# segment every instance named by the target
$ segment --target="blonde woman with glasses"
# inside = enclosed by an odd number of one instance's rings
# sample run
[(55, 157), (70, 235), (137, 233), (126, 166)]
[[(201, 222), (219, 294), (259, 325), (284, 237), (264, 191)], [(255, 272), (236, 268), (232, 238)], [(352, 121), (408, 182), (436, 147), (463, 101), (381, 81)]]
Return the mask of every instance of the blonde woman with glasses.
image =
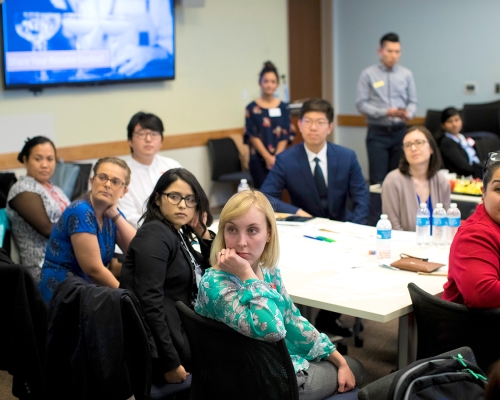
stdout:
[(401, 156), (398, 169), (391, 171), (384, 180), (382, 186), (382, 213), (387, 214), (394, 230), (416, 231), (416, 214), (420, 203), (426, 203), (431, 213), (437, 203), (443, 203), (445, 209), (449, 207), (450, 201), (450, 186), (446, 177), (438, 172), (441, 167), (442, 161), (438, 147), (431, 133), (423, 126), (410, 127), (403, 139)]
[(107, 267), (113, 256), (116, 243), (125, 255), (130, 242), (135, 235), (136, 231), (126, 220), (117, 207), (118, 200), (125, 195), (130, 179), (130, 170), (123, 160), (113, 157), (106, 157), (98, 160), (93, 169), (94, 175), (91, 179), (91, 189), (88, 198), (72, 202), (65, 211), (52, 231), (47, 247), (40, 286), (44, 299), (48, 302), (52, 297), (55, 287), (69, 276), (79, 276), (88, 281), (115, 288), (120, 284)]

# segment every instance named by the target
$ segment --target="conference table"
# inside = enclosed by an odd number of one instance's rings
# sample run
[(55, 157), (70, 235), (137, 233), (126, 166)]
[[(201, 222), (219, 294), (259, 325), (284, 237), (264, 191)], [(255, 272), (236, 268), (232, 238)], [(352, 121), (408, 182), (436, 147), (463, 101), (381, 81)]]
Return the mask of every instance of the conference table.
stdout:
[[(279, 265), (287, 291), (296, 303), (306, 306), (333, 311), (352, 316), (383, 323), (399, 318), (398, 343), (398, 368), (402, 367), (416, 359), (416, 327), (412, 312), (412, 303), (407, 287), (411, 281), (432, 295), (441, 294), (446, 278), (447, 266), (440, 268), (435, 274), (423, 275), (412, 272), (398, 270), (385, 265), (400, 258), (400, 254), (404, 253), (442, 263), (448, 264), (449, 245), (435, 245), (417, 246), (414, 232), (392, 231), (391, 260), (379, 260), (372, 254), (376, 247), (376, 228), (372, 227), (315, 218), (305, 223), (293, 225), (278, 225), (280, 244), (280, 258)], [(312, 239), (316, 237), (326, 238), (330, 241)]]

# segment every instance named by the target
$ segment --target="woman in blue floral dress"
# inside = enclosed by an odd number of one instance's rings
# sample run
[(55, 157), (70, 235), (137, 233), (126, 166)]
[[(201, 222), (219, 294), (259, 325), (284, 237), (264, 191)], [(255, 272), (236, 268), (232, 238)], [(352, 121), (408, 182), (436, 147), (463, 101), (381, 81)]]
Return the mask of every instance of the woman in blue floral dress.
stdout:
[(135, 236), (136, 230), (125, 219), (123, 215), (117, 208), (118, 199), (125, 195), (130, 179), (130, 170), (123, 160), (114, 157), (100, 158), (93, 168), (94, 175), (91, 179), (91, 190), (88, 199), (78, 200), (70, 204), (54, 227), (51, 234), (47, 247), (40, 285), (43, 298), (48, 302), (51, 298), (56, 286), (70, 276), (79, 276), (86, 280), (114, 288), (118, 288), (119, 282), (107, 267), (114, 253), (116, 243), (126, 255), (130, 240)]
[(246, 108), (246, 125), (244, 137), (244, 142), (250, 145), (250, 154), (249, 167), (255, 188), (260, 188), (266, 177), (269, 171), (274, 165), (276, 155), (285, 150), (289, 140), (293, 139), (290, 135), (290, 115), (288, 104), (280, 101), (274, 94), (279, 84), (279, 78), (277, 70), (273, 64), (269, 61), (265, 63), (259, 77), (259, 84), (261, 88), (261, 96), (249, 104)]
[(279, 256), (279, 242), (273, 209), (265, 196), (257, 191), (244, 191), (233, 196), (227, 203), (221, 213), (218, 229), (211, 251), (211, 268), (206, 271), (201, 280), (195, 310), (199, 314), (222, 322), (244, 335), (255, 339), (267, 341), (277, 341), (284, 338), (295, 369), (300, 399), (322, 399), (336, 392), (347, 392), (364, 381), (364, 368), (358, 361), (341, 355), (327, 336), (317, 331), (312, 324), (301, 315), (288, 294), (282, 280), (277, 264)]

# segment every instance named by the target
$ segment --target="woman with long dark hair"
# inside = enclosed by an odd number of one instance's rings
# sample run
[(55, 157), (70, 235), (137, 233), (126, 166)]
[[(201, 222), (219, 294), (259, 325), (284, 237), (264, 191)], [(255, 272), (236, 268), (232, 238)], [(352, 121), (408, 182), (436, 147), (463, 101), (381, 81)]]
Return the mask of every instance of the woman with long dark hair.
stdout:
[[(169, 169), (162, 175), (147, 202), (146, 211), (142, 217), (143, 222), (135, 237), (130, 244), (126, 260), (123, 265), (120, 280), (120, 287), (131, 290), (138, 298), (155, 341), (159, 355), (159, 359), (153, 359), (153, 371), (156, 378), (162, 377), (169, 383), (183, 382), (189, 372), (191, 355), (187, 338), (181, 326), (181, 322), (174, 305), (177, 300), (192, 305), (198, 292), (197, 283), (208, 266), (212, 240), (215, 235), (207, 230), (207, 226), (212, 224), (214, 218), (210, 215), (208, 198), (193, 174), (183, 168)], [(198, 240), (201, 254), (194, 249), (191, 243)]]

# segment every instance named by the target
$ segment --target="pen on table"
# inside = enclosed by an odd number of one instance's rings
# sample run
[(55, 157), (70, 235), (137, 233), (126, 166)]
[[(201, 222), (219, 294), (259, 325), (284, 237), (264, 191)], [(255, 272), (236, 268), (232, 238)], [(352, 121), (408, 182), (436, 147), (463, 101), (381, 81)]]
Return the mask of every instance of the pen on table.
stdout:
[(308, 238), (320, 241), (328, 242), (330, 243), (335, 242), (335, 240), (319, 236), (316, 236), (302, 235), (306, 238)]

